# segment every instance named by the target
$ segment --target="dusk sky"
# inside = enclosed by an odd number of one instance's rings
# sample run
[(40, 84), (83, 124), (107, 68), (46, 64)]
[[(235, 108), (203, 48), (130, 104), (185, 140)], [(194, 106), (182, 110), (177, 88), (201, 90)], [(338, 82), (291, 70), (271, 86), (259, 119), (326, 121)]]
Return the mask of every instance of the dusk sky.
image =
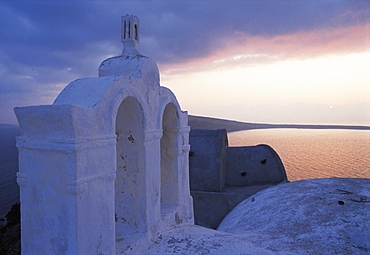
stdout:
[(17, 123), (13, 110), (16, 106), (52, 104), (59, 92), (74, 79), (97, 76), (98, 65), (108, 57), (120, 55), (122, 51), (120, 37), (121, 15), (134, 14), (140, 19), (140, 43), (138, 47), (140, 53), (156, 60), (161, 73), (161, 85), (170, 88), (176, 95), (181, 107), (192, 115), (208, 116), (250, 122), (277, 123), (344, 124), (370, 125), (370, 1), (313, 0), (309, 1), (231, 1), (213, 1), (0, 1), (0, 123)]

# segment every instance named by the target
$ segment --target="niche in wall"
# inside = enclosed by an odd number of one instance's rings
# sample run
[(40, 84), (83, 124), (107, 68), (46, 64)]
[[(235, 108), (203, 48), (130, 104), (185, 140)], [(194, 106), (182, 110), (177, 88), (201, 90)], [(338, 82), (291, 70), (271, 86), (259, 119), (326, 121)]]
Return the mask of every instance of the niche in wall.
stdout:
[(176, 107), (173, 103), (169, 103), (164, 110), (162, 123), (163, 135), (160, 142), (161, 154), (161, 214), (165, 215), (168, 210), (175, 208), (178, 204), (178, 153), (179, 119), (178, 112)]
[(117, 139), (116, 146), (116, 169), (115, 192), (115, 210), (116, 232), (116, 242), (124, 242), (125, 240), (134, 238), (144, 232), (146, 228), (146, 181), (144, 147), (144, 116), (142, 108), (138, 100), (133, 97), (127, 97), (122, 102), (117, 112), (116, 123), (116, 135)]

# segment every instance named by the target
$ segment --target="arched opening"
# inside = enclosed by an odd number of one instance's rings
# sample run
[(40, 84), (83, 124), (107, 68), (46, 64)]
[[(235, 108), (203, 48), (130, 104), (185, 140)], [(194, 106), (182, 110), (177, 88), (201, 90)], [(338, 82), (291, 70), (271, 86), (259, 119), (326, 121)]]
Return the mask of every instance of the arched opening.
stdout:
[(144, 146), (144, 116), (142, 108), (139, 102), (134, 97), (127, 97), (121, 104), (117, 112), (116, 123), (116, 152), (117, 156), (116, 163), (115, 198), (116, 243), (120, 247), (127, 246), (128, 239), (132, 240), (144, 232), (146, 228), (146, 188)]
[(179, 118), (177, 110), (174, 104), (171, 103), (166, 106), (164, 111), (162, 123), (163, 135), (160, 142), (161, 150), (161, 214), (164, 215), (167, 211), (172, 209), (176, 207), (178, 203), (178, 138)]
[(134, 26), (134, 39), (137, 41), (139, 41), (138, 34), (138, 26), (136, 23)]

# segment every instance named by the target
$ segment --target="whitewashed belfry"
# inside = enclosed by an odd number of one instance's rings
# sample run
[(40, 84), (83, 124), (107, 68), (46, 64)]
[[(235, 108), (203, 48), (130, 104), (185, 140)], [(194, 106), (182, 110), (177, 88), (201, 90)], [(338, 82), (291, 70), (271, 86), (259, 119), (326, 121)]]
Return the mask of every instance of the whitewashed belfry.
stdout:
[[(132, 15), (125, 15), (127, 16), (122, 16), (121, 21), (122, 22), (121, 29), (122, 27), (121, 35), (121, 39), (122, 43), (124, 43), (125, 47), (124, 50), (128, 50), (127, 49), (128, 46), (132, 46), (132, 48), (136, 48), (136, 47), (139, 42), (139, 21), (137, 17)], [(124, 53), (121, 55), (125, 55)]]
[(182, 112), (175, 96), (169, 89), (160, 86), (159, 73), (156, 63), (151, 59), (140, 54), (136, 48), (139, 41), (140, 22), (135, 16), (127, 15), (122, 18), (122, 34), (123, 50), (122, 55), (103, 61), (99, 68), (99, 77), (79, 79), (70, 83), (58, 96), (52, 105), (22, 107), (14, 109), (23, 133), (17, 139), (20, 166), (17, 178), (21, 194), (21, 248), (23, 254), (140, 254), (140, 247), (145, 247), (156, 234), (174, 225), (193, 222), (193, 210), (189, 187), (188, 155), (190, 147), (188, 143), (189, 131), (187, 112)]

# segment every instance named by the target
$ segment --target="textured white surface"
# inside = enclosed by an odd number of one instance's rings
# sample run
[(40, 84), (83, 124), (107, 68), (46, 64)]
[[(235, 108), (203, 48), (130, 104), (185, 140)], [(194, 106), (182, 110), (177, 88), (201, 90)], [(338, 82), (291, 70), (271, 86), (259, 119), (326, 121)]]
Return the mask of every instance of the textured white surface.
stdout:
[(193, 225), (179, 225), (168, 231), (162, 233), (157, 236), (147, 250), (141, 252), (140, 254), (150, 255), (155, 254), (170, 254), (193, 255), (205, 254), (220, 255), (262, 255), (277, 254), (267, 249), (260, 247), (249, 241), (249, 237), (227, 233)]
[(368, 254), (370, 250), (370, 179), (346, 179), (334, 178), (332, 179), (317, 179), (300, 181), (282, 184), (264, 190), (245, 200), (236, 207), (227, 215), (218, 228), (218, 230), (238, 234), (242, 236), (248, 235), (251, 241), (260, 247), (264, 247), (282, 254)]
[[(147, 57), (130, 55), (117, 57), (103, 62), (107, 64), (99, 70), (102, 77), (80, 79), (70, 83), (59, 95), (53, 105), (25, 107), (15, 109), (22, 133), (17, 142), (19, 153), (19, 170), (17, 177), (21, 195), (21, 248), (23, 254), (108, 254), (123, 253), (147, 246), (155, 234), (175, 225), (183, 223), (193, 223), (192, 199), (190, 195), (188, 163), (189, 147), (188, 138), (189, 132), (187, 112), (182, 112), (174, 94), (168, 88), (160, 87), (158, 69), (154, 61)], [(123, 42), (129, 44), (128, 48), (134, 49), (132, 42)], [(129, 50), (130, 54), (137, 54), (135, 50)]]

